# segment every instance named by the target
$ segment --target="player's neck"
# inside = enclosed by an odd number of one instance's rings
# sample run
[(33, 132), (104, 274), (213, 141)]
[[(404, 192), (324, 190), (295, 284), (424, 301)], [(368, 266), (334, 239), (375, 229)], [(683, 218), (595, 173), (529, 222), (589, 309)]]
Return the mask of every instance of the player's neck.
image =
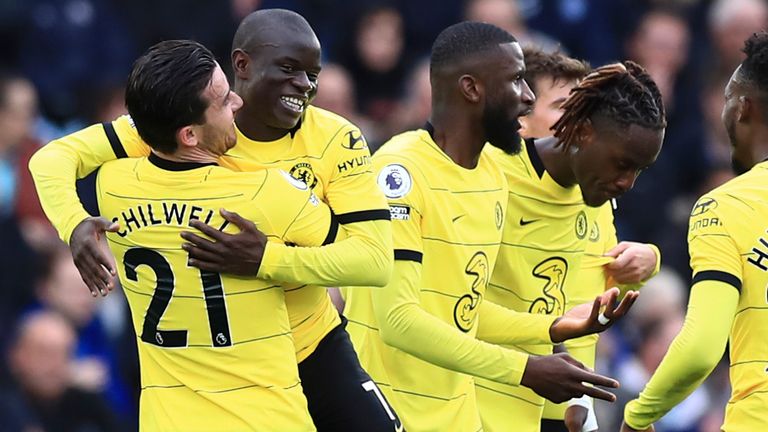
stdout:
[(175, 162), (196, 163), (216, 163), (218, 158), (217, 156), (205, 150), (200, 149), (196, 146), (191, 148), (180, 148), (174, 154), (162, 153), (155, 150), (152, 150), (154, 154), (163, 159)]
[(271, 142), (279, 139), (286, 135), (291, 130), (271, 127), (257, 120), (258, 115), (250, 110), (244, 105), (236, 114), (236, 123), (237, 127), (244, 136), (253, 141)]
[(473, 169), (477, 166), (480, 154), (485, 144), (484, 134), (479, 125), (480, 122), (468, 122), (451, 118), (432, 118), (431, 123), (433, 127), (432, 138), (439, 148), (458, 165), (468, 169)]
[(576, 179), (570, 164), (570, 160), (567, 153), (560, 148), (555, 146), (558, 142), (557, 138), (550, 137), (535, 140), (534, 144), (545, 169), (556, 183), (565, 188), (571, 187), (576, 185)]

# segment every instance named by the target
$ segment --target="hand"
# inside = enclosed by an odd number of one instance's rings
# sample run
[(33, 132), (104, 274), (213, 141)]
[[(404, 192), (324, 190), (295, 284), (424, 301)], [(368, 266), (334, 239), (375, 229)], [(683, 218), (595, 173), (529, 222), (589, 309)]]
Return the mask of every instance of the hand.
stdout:
[(624, 422), (622, 422), (621, 431), (622, 432), (655, 432), (653, 425), (652, 425), (645, 429), (639, 430), (630, 427)]
[[(553, 342), (557, 343), (591, 334), (602, 332), (626, 314), (634, 303), (640, 293), (633, 291), (628, 291), (616, 309), (612, 307), (619, 294), (619, 289), (614, 287), (606, 291), (591, 303), (585, 303), (571, 309), (555, 321), (550, 328), (550, 337)], [(607, 324), (601, 324), (598, 319), (602, 305), (606, 306), (604, 317), (608, 319)]]
[(561, 403), (572, 398), (580, 397), (586, 394), (594, 398), (611, 402), (615, 401), (615, 395), (601, 388), (589, 386), (584, 384), (614, 388), (620, 386), (617, 381), (590, 371), (582, 364), (567, 354), (563, 353), (545, 356), (530, 356), (522, 376), (521, 385), (529, 388), (539, 395), (555, 403)]
[(655, 270), (658, 258), (653, 248), (645, 244), (640, 243), (623, 241), (604, 254), (616, 259), (610, 263), (605, 265), (606, 272), (617, 284), (634, 284), (639, 283), (649, 278)]
[(587, 419), (588, 411), (585, 407), (581, 406), (574, 405), (567, 408), (565, 412), (564, 421), (567, 428), (569, 432), (581, 432), (585, 423)]
[(190, 225), (215, 241), (211, 241), (193, 233), (185, 231), (181, 233), (181, 237), (190, 243), (182, 243), (182, 248), (190, 254), (189, 264), (202, 270), (246, 276), (254, 276), (258, 273), (267, 241), (267, 237), (257, 229), (254, 223), (241, 217), (236, 213), (221, 209), (220, 213), (223, 218), (239, 228), (240, 232), (236, 234), (229, 234), (218, 230), (198, 220), (191, 220)]
[(96, 297), (100, 293), (103, 297), (114, 288), (116, 271), (113, 257), (108, 251), (105, 241), (104, 232), (115, 232), (119, 231), (119, 225), (102, 217), (88, 217), (79, 223), (72, 232), (70, 239), (70, 248), (74, 262), (84, 282), (91, 292), (92, 296)]

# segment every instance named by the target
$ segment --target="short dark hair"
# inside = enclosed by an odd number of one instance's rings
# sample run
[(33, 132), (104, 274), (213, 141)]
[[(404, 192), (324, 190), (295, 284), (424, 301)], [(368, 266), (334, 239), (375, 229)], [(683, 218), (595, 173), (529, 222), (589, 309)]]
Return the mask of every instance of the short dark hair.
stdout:
[(553, 81), (573, 81), (583, 79), (591, 70), (590, 64), (585, 61), (569, 57), (559, 50), (552, 52), (546, 52), (539, 47), (527, 45), (523, 47), (526, 70), (524, 77), (532, 91), (536, 94), (538, 89), (536, 87), (536, 81), (541, 78), (546, 77), (551, 77)]
[(499, 27), (486, 23), (466, 21), (448, 27), (439, 34), (432, 46), (430, 61), (430, 71), (433, 72), (447, 66), (451, 66), (473, 55), (484, 54), (501, 44), (517, 42), (514, 36)]
[(744, 47), (742, 51), (746, 54), (746, 58), (741, 64), (739, 75), (746, 81), (750, 82), (754, 87), (765, 95), (768, 95), (768, 32), (763, 31), (755, 33), (745, 41)]
[(635, 125), (654, 130), (660, 130), (666, 127), (665, 110), (659, 88), (641, 65), (631, 61), (604, 65), (596, 69), (584, 78), (571, 92), (568, 98), (562, 105), (563, 115), (551, 128), (565, 151), (576, 142), (581, 125), (595, 116), (602, 116), (615, 122), (624, 127)]
[(178, 146), (175, 137), (176, 133), (180, 128), (193, 124), (203, 124), (209, 103), (202, 95), (212, 78), (216, 65), (215, 57), (207, 48), (196, 42), (188, 40), (170, 40), (157, 43), (136, 60), (129, 76), (125, 96), (126, 106), (142, 139), (154, 149), (163, 153), (174, 153)]
[(237, 29), (233, 38), (232, 50), (241, 49), (247, 52), (254, 49), (258, 45), (264, 43), (264, 34), (269, 35), (277, 29), (283, 29), (303, 33), (315, 34), (307, 20), (301, 15), (293, 11), (285, 9), (262, 9), (253, 12), (248, 15), (242, 20)]

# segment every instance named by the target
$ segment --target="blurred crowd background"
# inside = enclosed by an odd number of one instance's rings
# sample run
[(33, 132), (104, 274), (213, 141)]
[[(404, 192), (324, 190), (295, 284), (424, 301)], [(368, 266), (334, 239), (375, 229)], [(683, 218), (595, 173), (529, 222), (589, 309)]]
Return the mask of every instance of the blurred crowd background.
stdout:
[[(655, 165), (641, 175), (632, 191), (619, 200), (616, 221), (620, 239), (657, 243), (663, 253), (663, 271), (648, 283), (630, 317), (601, 338), (598, 369), (622, 381), (616, 405), (598, 404), (601, 430), (618, 430), (624, 403), (638, 393), (660, 361), (683, 321), (690, 277), (686, 247), (687, 218), (696, 196), (731, 178), (728, 141), (720, 120), (725, 82), (741, 59), (743, 40), (768, 25), (768, 4), (762, 0), (355, 0), (0, 0), (0, 320), (3, 369), (0, 375), (0, 431), (58, 431), (136, 430), (138, 364), (128, 308), (118, 289), (106, 298), (94, 299), (80, 279), (70, 255), (44, 217), (26, 166), (32, 153), (47, 142), (92, 123), (111, 120), (124, 113), (123, 86), (133, 60), (154, 42), (172, 38), (192, 38), (211, 48), (228, 71), (231, 39), (240, 20), (254, 9), (276, 7), (295, 10), (306, 17), (319, 36), (323, 49), (324, 65), (315, 104), (347, 117), (363, 129), (373, 150), (395, 133), (424, 125), (430, 110), (428, 59), (430, 45), (441, 29), (464, 19), (486, 21), (507, 29), (524, 44), (536, 44), (548, 50), (560, 49), (595, 66), (622, 59), (632, 59), (646, 67), (662, 91), (669, 122), (663, 149)], [(718, 431), (729, 392), (726, 366), (721, 365), (705, 384), (657, 425), (657, 431)], [(86, 208), (93, 208), (92, 180), (86, 179), (77, 184)]]

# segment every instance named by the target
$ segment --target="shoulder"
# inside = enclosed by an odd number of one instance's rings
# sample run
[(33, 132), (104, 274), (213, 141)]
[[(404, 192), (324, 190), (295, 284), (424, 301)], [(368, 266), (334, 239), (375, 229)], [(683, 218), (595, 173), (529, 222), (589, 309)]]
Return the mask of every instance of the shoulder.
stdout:
[(434, 161), (431, 161), (432, 156), (428, 150), (428, 143), (424, 142), (425, 131), (418, 130), (402, 133), (392, 138), (379, 149), (373, 157), (374, 169), (379, 187), (387, 198), (391, 200), (401, 199), (410, 193), (415, 188), (426, 186), (427, 180), (426, 167), (434, 166)]
[(329, 143), (333, 141), (348, 145), (352, 150), (367, 148), (367, 144), (359, 128), (355, 125), (345, 118), (332, 112), (316, 107), (310, 105), (306, 111), (300, 128), (299, 133), (308, 135), (310, 139), (320, 140), (320, 143)]

